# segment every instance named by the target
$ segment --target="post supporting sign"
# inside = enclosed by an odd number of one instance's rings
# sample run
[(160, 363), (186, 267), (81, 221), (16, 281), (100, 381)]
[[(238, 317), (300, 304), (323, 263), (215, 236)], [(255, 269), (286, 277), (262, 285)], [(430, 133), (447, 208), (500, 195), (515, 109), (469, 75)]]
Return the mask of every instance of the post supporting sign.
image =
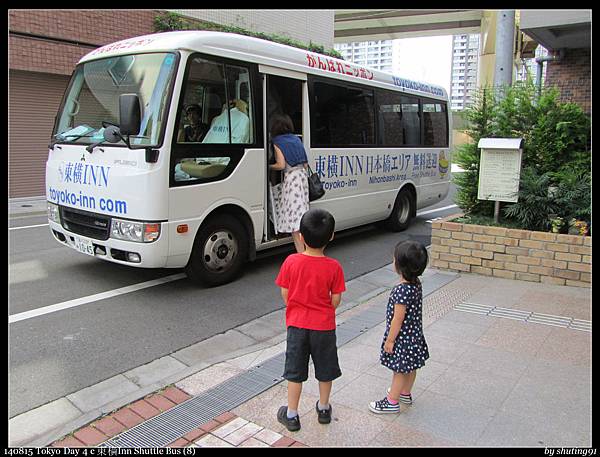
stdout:
[(481, 150), (478, 191), (478, 199), (495, 201), (494, 219), (498, 223), (500, 202), (517, 202), (521, 167), (523, 138), (482, 138), (477, 145)]

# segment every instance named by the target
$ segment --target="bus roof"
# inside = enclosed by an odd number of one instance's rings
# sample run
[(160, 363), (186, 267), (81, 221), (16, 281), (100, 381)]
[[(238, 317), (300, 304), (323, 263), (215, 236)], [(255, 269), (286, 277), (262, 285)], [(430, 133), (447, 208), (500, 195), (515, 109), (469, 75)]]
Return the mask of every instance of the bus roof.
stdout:
[(388, 73), (309, 51), (269, 41), (232, 33), (201, 31), (179, 31), (153, 34), (136, 37), (103, 46), (85, 55), (78, 63), (83, 63), (101, 58), (138, 53), (163, 52), (182, 50), (209, 54), (301, 72), (355, 82), (360, 82), (368, 85), (397, 90), (411, 94), (446, 100), (448, 99), (447, 93), (443, 87), (423, 82), (410, 80)]

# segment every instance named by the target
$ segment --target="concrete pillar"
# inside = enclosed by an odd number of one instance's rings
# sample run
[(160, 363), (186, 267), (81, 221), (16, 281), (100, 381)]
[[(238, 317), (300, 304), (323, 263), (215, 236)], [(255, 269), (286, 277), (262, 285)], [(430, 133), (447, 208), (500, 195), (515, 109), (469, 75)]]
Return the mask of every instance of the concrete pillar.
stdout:
[(513, 71), (513, 61), (515, 38), (515, 10), (502, 10), (498, 12), (496, 28), (496, 40), (495, 47), (496, 59), (494, 75), (494, 86), (508, 85), (512, 85)]

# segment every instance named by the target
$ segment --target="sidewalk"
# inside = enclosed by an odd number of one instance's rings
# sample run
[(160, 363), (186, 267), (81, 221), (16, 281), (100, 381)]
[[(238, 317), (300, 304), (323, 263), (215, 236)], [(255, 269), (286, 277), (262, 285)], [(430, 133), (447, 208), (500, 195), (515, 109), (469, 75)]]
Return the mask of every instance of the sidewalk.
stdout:
[[(265, 332), (264, 342), (215, 363), (207, 363), (194, 373), (149, 395), (142, 395), (96, 419), (66, 430), (44, 443), (33, 445), (119, 447), (117, 443), (140, 443), (139, 447), (154, 447), (145, 443), (169, 441), (159, 446), (239, 447), (336, 446), (528, 446), (591, 446), (591, 291), (586, 289), (509, 280), (472, 275), (460, 275), (428, 269), (423, 276), (424, 289), (429, 291), (424, 301), (424, 325), (431, 356), (424, 368), (419, 371), (413, 392), (414, 405), (403, 407), (399, 415), (374, 415), (368, 411), (368, 401), (382, 398), (390, 382), (391, 375), (378, 361), (389, 289), (396, 279), (390, 265), (355, 280), (345, 306), (338, 313), (338, 337), (339, 355), (343, 376), (334, 382), (332, 394), (333, 418), (331, 425), (320, 425), (313, 407), (318, 399), (318, 385), (312, 372), (304, 387), (299, 410), (303, 429), (289, 433), (276, 419), (277, 408), (286, 403), (286, 383), (279, 378), (270, 387), (227, 411), (222, 410), (229, 397), (217, 394), (226, 385), (247, 389), (250, 381), (237, 382), (255, 374), (285, 351), (285, 334), (271, 335), (275, 326), (285, 327), (283, 313), (271, 315), (233, 331)], [(160, 437), (159, 429), (169, 431), (171, 438)], [(222, 412), (210, 418), (209, 408)]]

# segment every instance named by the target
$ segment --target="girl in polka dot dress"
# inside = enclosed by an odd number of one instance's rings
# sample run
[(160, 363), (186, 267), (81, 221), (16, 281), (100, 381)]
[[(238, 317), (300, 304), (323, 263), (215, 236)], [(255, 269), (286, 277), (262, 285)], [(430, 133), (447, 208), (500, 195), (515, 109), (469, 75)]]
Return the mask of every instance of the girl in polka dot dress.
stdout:
[(428, 347), (423, 334), (422, 323), (422, 286), (418, 278), (425, 270), (428, 260), (428, 255), (424, 246), (418, 242), (406, 241), (398, 244), (394, 251), (394, 264), (396, 271), (400, 276), (400, 283), (393, 288), (387, 305), (386, 328), (383, 340), (380, 358), (381, 364), (393, 371), (392, 385), (388, 390), (388, 394), (382, 400), (371, 402), (368, 408), (373, 412), (379, 414), (399, 412), (400, 407), (399, 403), (412, 404), (411, 390), (416, 378), (416, 370), (425, 365), (425, 361), (429, 358)]

